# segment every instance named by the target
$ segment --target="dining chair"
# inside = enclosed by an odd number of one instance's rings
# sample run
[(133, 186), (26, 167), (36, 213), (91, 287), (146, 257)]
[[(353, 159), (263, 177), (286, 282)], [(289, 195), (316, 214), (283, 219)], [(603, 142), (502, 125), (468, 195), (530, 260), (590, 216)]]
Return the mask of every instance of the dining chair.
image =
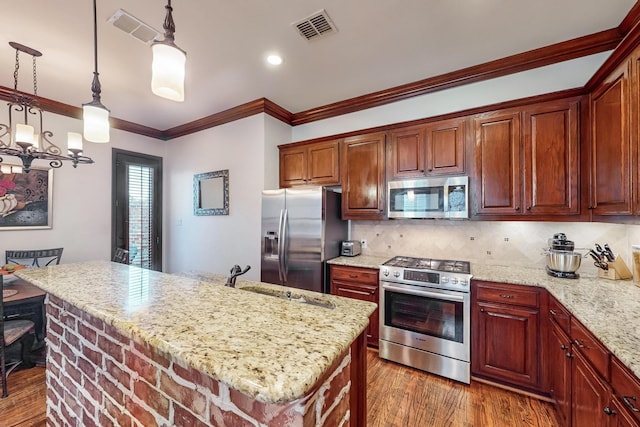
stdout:
[(125, 249), (121, 248), (116, 248), (114, 255), (112, 259), (113, 262), (125, 264), (129, 264), (129, 251)]
[(21, 264), (33, 267), (42, 267), (52, 265), (59, 264), (62, 256), (63, 248), (56, 248), (52, 249), (24, 250), (5, 250), (5, 264)]
[[(0, 299), (0, 370), (2, 385), (2, 398), (8, 397), (7, 384), (7, 376), (18, 366), (22, 363), (32, 366), (33, 362), (29, 361), (29, 352), (33, 344), (34, 338), (33, 332), (35, 328), (34, 322), (27, 320), (18, 320), (4, 321), (4, 303)], [(16, 360), (6, 361), (6, 357), (5, 349), (16, 344), (20, 344), (20, 357)], [(4, 297), (4, 280), (3, 275), (0, 275), (0, 290)]]

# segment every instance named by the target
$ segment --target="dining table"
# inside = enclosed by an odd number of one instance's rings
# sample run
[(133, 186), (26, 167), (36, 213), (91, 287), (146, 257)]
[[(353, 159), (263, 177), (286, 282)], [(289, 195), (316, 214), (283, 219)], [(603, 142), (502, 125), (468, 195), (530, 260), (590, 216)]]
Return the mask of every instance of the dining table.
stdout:
[(44, 338), (44, 301), (46, 292), (18, 277), (12, 277), (12, 280), (7, 283), (5, 282), (3, 286), (3, 298), (4, 314), (5, 320), (11, 320), (17, 318), (29, 318), (35, 322), (36, 338), (40, 341)]

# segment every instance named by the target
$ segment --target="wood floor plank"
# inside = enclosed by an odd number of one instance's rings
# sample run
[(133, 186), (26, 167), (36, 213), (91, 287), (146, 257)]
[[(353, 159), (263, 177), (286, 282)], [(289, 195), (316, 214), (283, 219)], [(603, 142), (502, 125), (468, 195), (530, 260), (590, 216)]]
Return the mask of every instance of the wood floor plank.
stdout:
[(12, 373), (7, 380), (9, 397), (0, 400), (0, 427), (23, 427), (46, 426), (46, 397), (45, 368), (39, 367), (35, 367), (30, 369), (20, 370)]
[[(478, 382), (466, 385), (378, 358), (377, 350), (367, 349), (368, 375), (368, 402), (367, 419), (369, 427), (558, 427), (555, 413), (551, 404)], [(0, 427), (44, 427), (46, 423), (46, 389), (44, 368), (33, 368), (12, 373), (9, 379), (9, 397), (0, 401)]]

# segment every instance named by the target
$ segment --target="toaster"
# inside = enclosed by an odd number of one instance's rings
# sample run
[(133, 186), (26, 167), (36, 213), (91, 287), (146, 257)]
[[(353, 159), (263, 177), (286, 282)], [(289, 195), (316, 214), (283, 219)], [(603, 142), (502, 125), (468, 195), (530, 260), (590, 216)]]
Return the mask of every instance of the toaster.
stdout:
[(342, 242), (341, 247), (341, 256), (348, 256), (352, 257), (361, 254), (361, 242), (357, 240), (348, 240)]

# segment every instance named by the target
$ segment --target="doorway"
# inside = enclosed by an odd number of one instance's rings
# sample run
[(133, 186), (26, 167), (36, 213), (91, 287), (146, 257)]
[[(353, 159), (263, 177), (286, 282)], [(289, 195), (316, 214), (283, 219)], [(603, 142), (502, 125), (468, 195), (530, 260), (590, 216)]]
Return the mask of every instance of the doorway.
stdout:
[(112, 149), (112, 174), (113, 178), (112, 191), (112, 245), (111, 249), (112, 257), (116, 248), (123, 248), (129, 250), (129, 264), (143, 268), (158, 271), (162, 271), (162, 158), (154, 156), (116, 149)]

